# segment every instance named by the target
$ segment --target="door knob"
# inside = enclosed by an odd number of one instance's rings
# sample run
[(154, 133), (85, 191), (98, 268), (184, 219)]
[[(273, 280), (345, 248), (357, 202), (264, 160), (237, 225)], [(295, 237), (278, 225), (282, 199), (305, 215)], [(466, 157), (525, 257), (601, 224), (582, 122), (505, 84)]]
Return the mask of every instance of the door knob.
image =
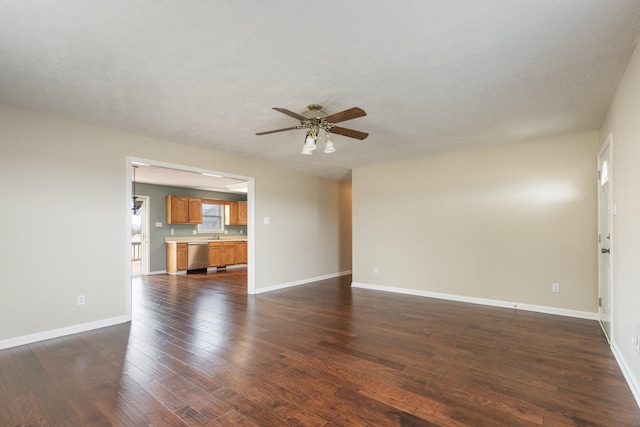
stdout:
[(601, 253), (610, 253), (610, 249), (608, 248), (602, 248), (601, 251)]

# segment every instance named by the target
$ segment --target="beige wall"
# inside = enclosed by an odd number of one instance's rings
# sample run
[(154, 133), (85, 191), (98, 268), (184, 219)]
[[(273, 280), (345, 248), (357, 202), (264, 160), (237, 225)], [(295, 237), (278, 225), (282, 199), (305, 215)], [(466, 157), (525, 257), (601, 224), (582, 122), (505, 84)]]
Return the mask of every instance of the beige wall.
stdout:
[(633, 377), (632, 383), (637, 400), (640, 404), (640, 358), (637, 354), (630, 338), (640, 336), (640, 50), (637, 48), (622, 80), (600, 131), (600, 142), (604, 142), (611, 132), (613, 137), (613, 171), (611, 184), (613, 200), (616, 205), (617, 214), (613, 219), (613, 247), (612, 252), (613, 274), (613, 289), (612, 304), (613, 316), (612, 345), (626, 368), (629, 375)]
[[(434, 157), (358, 168), (353, 171), (353, 282), (362, 284), (494, 300), (588, 312), (597, 312), (596, 199), (596, 159), (598, 147), (598, 132), (590, 132), (542, 140), (453, 153)], [(560, 293), (551, 293), (551, 283), (560, 283)]]
[[(197, 168), (255, 177), (255, 261), (257, 290), (351, 270), (348, 242), (342, 236), (342, 232), (351, 232), (341, 209), (351, 209), (344, 201), (344, 184), (277, 168), (263, 162), (255, 162), (91, 125), (61, 119), (0, 105), (0, 192), (3, 202), (0, 210), (2, 277), (0, 284), (0, 341), (127, 315), (126, 251), (128, 240), (127, 156), (149, 159)], [(80, 307), (75, 304), (78, 294), (86, 295), (86, 304)], [(263, 224), (263, 217), (270, 217), (271, 225)]]
[(352, 266), (352, 183), (341, 183), (340, 212), (340, 237), (341, 241), (339, 246), (343, 249), (340, 255), (340, 260), (341, 270), (344, 271), (351, 270)]

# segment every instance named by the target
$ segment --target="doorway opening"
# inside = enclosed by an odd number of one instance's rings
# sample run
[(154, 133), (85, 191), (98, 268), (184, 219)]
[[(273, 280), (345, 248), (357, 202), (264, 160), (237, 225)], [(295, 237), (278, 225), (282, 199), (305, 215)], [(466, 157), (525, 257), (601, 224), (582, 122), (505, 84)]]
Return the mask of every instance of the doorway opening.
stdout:
[[(154, 237), (153, 233), (161, 230), (167, 233), (171, 231), (172, 227), (166, 225), (166, 205), (163, 197), (156, 197), (152, 194), (147, 194), (147, 198), (143, 203), (146, 207), (146, 223), (149, 230), (155, 224), (152, 230), (140, 233), (140, 237), (135, 240), (141, 240), (140, 266), (134, 263), (137, 255), (133, 229), (137, 222), (144, 223), (144, 218), (139, 220), (132, 215), (128, 215), (127, 228), (128, 239), (127, 262), (129, 266), (127, 270), (127, 308), (129, 317), (131, 317), (132, 297), (132, 279), (140, 269), (144, 269), (144, 242), (147, 241), (147, 251), (146, 274), (156, 274), (163, 273), (163, 269), (157, 267), (153, 257), (160, 258), (164, 261), (166, 256), (165, 237)], [(247, 279), (246, 288), (247, 294), (255, 294), (255, 245), (254, 178), (212, 170), (202, 169), (141, 158), (127, 157), (128, 183), (132, 180), (131, 171), (133, 164), (149, 166), (161, 171), (164, 177), (172, 174), (168, 172), (180, 172), (199, 179), (216, 179), (225, 178), (237, 182), (241, 181), (246, 190), (246, 226), (242, 232), (246, 241), (246, 275)], [(126, 196), (128, 212), (131, 212), (131, 204), (132, 192), (130, 184)], [(183, 188), (183, 186), (165, 182), (146, 182), (155, 185)], [(141, 166), (136, 172), (136, 180), (138, 184), (144, 183), (141, 179)], [(229, 192), (235, 192), (242, 191), (231, 187)], [(193, 229), (194, 238), (197, 234), (197, 229)], [(150, 204), (150, 199), (155, 200), (154, 205)], [(189, 187), (196, 190), (198, 187)]]
[(598, 273), (598, 319), (609, 343), (613, 329), (612, 296), (613, 278), (612, 271), (613, 256), (612, 252), (613, 242), (613, 218), (614, 208), (612, 200), (612, 134), (609, 134), (598, 156)]
[(143, 202), (138, 213), (131, 212), (131, 273), (133, 277), (149, 274), (149, 211), (148, 206), (150, 205), (148, 196), (136, 195), (137, 199)]

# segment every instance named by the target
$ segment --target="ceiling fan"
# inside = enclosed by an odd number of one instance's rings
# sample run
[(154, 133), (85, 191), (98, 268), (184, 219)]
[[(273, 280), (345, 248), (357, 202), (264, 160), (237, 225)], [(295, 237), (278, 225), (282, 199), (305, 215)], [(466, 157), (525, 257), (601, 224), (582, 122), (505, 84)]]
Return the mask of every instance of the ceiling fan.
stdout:
[(332, 153), (336, 151), (333, 143), (330, 138), (331, 133), (349, 137), (360, 140), (364, 140), (370, 134), (360, 131), (346, 128), (334, 125), (337, 123), (365, 116), (366, 112), (359, 107), (355, 107), (336, 113), (329, 115), (320, 104), (309, 104), (303, 113), (299, 114), (286, 109), (273, 107), (273, 109), (300, 121), (300, 125), (263, 132), (256, 133), (256, 135), (263, 135), (280, 132), (299, 129), (309, 129), (307, 133), (301, 154), (313, 154), (316, 149), (316, 145), (321, 130), (326, 136), (325, 153)]

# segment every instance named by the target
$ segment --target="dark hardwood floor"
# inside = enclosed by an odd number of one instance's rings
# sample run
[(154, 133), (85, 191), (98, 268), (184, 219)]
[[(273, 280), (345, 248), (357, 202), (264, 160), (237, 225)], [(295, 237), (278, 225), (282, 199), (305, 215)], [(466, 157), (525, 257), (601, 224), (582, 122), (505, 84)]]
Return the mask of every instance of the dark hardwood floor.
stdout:
[(596, 322), (351, 288), (348, 276), (255, 296), (245, 295), (246, 269), (236, 269), (223, 272), (182, 276), (150, 276), (133, 280), (134, 322), (0, 351), (0, 426), (280, 426), (285, 425), (324, 426), (640, 426), (640, 412)]

